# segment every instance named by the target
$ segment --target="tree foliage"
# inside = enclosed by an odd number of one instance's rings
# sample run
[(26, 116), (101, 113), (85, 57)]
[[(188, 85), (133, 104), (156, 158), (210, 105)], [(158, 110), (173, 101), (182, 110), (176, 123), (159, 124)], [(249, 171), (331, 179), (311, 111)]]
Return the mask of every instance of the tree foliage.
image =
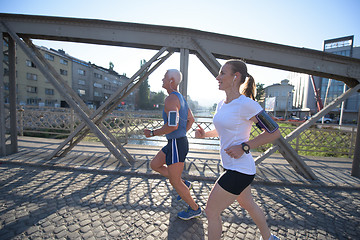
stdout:
[(150, 100), (150, 108), (153, 109), (163, 109), (164, 105), (164, 101), (166, 97), (165, 93), (162, 91), (157, 92), (159, 93), (152, 93), (152, 96)]
[[(139, 109), (149, 109), (150, 107), (150, 90), (148, 82), (148, 78), (147, 78), (140, 84), (138, 93), (136, 99), (136, 107)], [(145, 64), (147, 62), (144, 60), (141, 61), (141, 66)], [(142, 75), (140, 75), (140, 78), (144, 76)]]
[(114, 65), (110, 60), (109, 65), (109, 70), (112, 70), (113, 72), (114, 66)]
[(256, 93), (257, 93), (255, 98), (257, 102), (258, 101), (259, 101), (263, 99), (265, 93), (264, 84), (260, 83), (256, 83)]

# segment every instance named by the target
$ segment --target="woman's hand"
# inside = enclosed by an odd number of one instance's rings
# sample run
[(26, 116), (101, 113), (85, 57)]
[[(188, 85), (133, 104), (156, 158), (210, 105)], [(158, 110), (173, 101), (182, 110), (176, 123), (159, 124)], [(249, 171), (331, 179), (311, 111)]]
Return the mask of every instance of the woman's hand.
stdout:
[(199, 128), (195, 130), (195, 138), (205, 138), (205, 132), (203, 128), (198, 124), (197, 125)]
[(235, 159), (237, 159), (241, 157), (244, 153), (244, 152), (241, 145), (233, 145), (235, 146), (231, 146), (223, 150), (229, 155), (229, 156)]

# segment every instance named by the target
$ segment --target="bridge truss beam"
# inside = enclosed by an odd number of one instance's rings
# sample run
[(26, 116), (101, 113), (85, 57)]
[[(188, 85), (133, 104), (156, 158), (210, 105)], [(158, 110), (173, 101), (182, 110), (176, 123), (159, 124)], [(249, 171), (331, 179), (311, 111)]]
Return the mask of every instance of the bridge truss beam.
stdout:
[[(40, 39), (75, 42), (150, 49), (159, 51), (151, 60), (132, 77), (126, 85), (112, 96), (95, 113), (88, 110), (83, 110), (83, 102), (78, 100), (76, 94), (70, 89), (58, 90), (82, 118), (85, 123), (78, 127), (50, 157), (55, 157), (68, 144), (71, 145), (60, 154), (65, 154), (73, 148), (90, 130), (97, 134), (100, 139), (116, 157), (123, 159), (123, 163), (126, 165), (133, 160), (127, 153), (106, 130), (101, 123), (102, 119), (115, 108), (115, 98), (122, 99), (134, 89), (144, 78), (139, 77), (142, 72), (147, 77), (174, 52), (181, 52), (180, 68), (184, 75), (184, 81), (180, 87), (183, 94), (187, 95), (188, 74), (187, 74), (189, 54), (195, 54), (215, 77), (221, 67), (217, 59), (240, 58), (251, 64), (324, 77), (342, 81), (348, 85), (351, 89), (293, 132), (284, 138), (277, 141), (275, 146), (266, 152), (256, 160), (257, 165), (268, 155), (274, 152), (277, 148), (281, 147), (281, 152), (293, 167), (301, 174), (310, 179), (315, 177), (311, 171), (294, 152), (288, 143), (292, 139), (306, 129), (318, 119), (329, 111), (331, 107), (346, 99), (352, 93), (359, 90), (360, 68), (360, 59), (356, 59), (315, 50), (294, 47), (219, 34), (200, 31), (191, 29), (109, 21), (85, 19), (37, 16), (10, 14), (0, 14), (0, 19), (3, 23), (3, 34), (8, 32), (34, 62), (44, 68), (42, 72), (46, 77), (46, 70), (52, 72), (51, 77), (53, 85), (63, 84), (63, 80), (53, 72), (46, 62), (32, 45), (30, 39)], [(167, 49), (168, 53), (165, 57), (159, 58)], [(157, 61), (153, 69), (149, 66)], [(4, 144), (2, 140), (0, 148), (2, 150)], [(27, 46), (20, 38), (27, 42)], [(1, 129), (0, 134), (5, 134)], [(119, 153), (116, 149), (121, 149)]]

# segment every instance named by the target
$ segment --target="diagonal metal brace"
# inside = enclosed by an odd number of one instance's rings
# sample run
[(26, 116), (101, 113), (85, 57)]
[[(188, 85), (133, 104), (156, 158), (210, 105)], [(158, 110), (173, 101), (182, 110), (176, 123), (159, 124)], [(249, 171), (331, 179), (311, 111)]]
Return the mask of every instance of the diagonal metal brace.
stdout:
[[(164, 47), (152, 58), (146, 63), (130, 78), (126, 84), (112, 95), (109, 99), (94, 112), (90, 117), (92, 119), (97, 118), (96, 119), (94, 124), (98, 124), (127, 96), (156, 69), (167, 59), (174, 53), (171, 51), (165, 56), (159, 59), (159, 57), (168, 49)], [(65, 155), (69, 151), (84, 138), (89, 131), (89, 129), (84, 129), (86, 126), (82, 123), (77, 127), (71, 135), (61, 144), (59, 146), (49, 157), (49, 160), (60, 153), (61, 156)], [(151, 64), (156, 61), (158, 61), (156, 65), (150, 69)], [(60, 152), (67, 144), (67, 148)], [(95, 118), (100, 114), (102, 113), (101, 117)], [(143, 76), (137, 79), (139, 75)], [(74, 140), (75, 136), (77, 138)]]
[[(89, 116), (92, 112), (86, 105), (84, 102), (74, 91), (62, 78), (58, 72), (49, 64), (47, 62), (41, 53), (31, 41), (29, 38), (27, 38), (23, 37), (24, 42), (28, 43), (27, 44), (33, 51), (39, 59), (43, 62), (54, 77), (70, 94), (71, 92), (71, 96), (84, 111)], [(110, 140), (115, 146), (126, 158), (130, 163), (134, 163), (134, 160), (131, 156), (122, 146), (119, 141), (115, 138), (107, 127), (103, 125), (102, 121), (98, 126), (101, 130)]]
[[(360, 89), (360, 84), (359, 84), (354, 87), (349, 89), (324, 108), (323, 110), (314, 115), (311, 119), (307, 121), (302, 124), (292, 132), (285, 137), (286, 141), (290, 141), (296, 138), (302, 132), (309, 128), (311, 126), (318, 120), (329, 112), (343, 101), (349, 97), (354, 93)], [(258, 164), (260, 163), (268, 157), (279, 149), (279, 146), (275, 145), (274, 145), (259, 156), (255, 159), (255, 163)]]
[(278, 149), (279, 151), (294, 169), (297, 173), (301, 175), (307, 179), (313, 180), (317, 180), (317, 178), (310, 168), (299, 156), (296, 152), (286, 140), (282, 137), (281, 137), (274, 142), (280, 147)]
[(281, 137), (278, 141), (275, 141), (275, 144), (255, 159), (255, 163), (258, 164), (260, 163), (273, 153), (278, 150), (297, 172), (307, 178), (313, 180), (318, 178), (312, 173), (310, 168), (301, 160), (299, 156), (296, 152), (291, 146), (288, 142), (296, 138), (299, 134), (307, 129), (315, 123), (319, 119), (330, 111), (343, 101), (349, 97), (354, 93), (360, 89), (360, 83), (358, 85), (348, 90), (328, 105), (321, 111), (314, 115), (312, 118), (301, 125), (296, 129), (285, 137), (286, 138)]
[(97, 136), (104, 144), (115, 157), (121, 161), (124, 166), (131, 166), (124, 158), (116, 148), (106, 137), (100, 129), (90, 120), (88, 116), (78, 105), (71, 96), (72, 96), (73, 92), (70, 92), (63, 88), (57, 81), (54, 76), (50, 74), (51, 71), (47, 68), (47, 64), (46, 60), (42, 61), (33, 53), (19, 37), (4, 21), (2, 24), (11, 37), (12, 37), (21, 48), (27, 56), (31, 59), (41, 72), (52, 84), (56, 89), (65, 99), (68, 103), (74, 110)]
[(197, 52), (196, 54), (199, 59), (208, 69), (212, 74), (215, 78), (217, 76), (221, 67), (221, 65), (213, 55), (211, 52), (206, 49), (202, 47), (197, 39), (192, 38), (192, 42)]

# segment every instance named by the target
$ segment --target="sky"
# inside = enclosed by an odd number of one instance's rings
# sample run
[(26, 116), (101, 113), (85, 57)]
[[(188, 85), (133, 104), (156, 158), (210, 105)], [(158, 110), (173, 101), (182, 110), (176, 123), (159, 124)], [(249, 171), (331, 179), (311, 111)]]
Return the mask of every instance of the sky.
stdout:
[[(163, 0), (136, 0), (132, 1), (114, 0), (101, 1), (95, 0), (31, 0), (0, 0), (0, 13), (7, 13), (96, 19), (124, 22), (140, 23), (187, 28), (286, 45), (317, 50), (322, 50), (324, 40), (346, 36), (354, 35), (354, 46), (360, 46), (360, 0), (271, 0), (244, 1), (240, 0), (225, 0), (221, 1), (209, 0), (183, 0), (179, 1)], [(57, 49), (62, 49), (72, 56), (108, 68), (110, 61), (114, 63), (114, 70), (121, 74), (126, 74), (129, 78), (139, 69), (141, 60), (149, 60), (157, 51), (119, 47), (50, 41), (32, 40), (37, 45)], [(196, 57), (191, 55), (189, 59), (188, 95), (202, 106), (211, 106), (224, 98), (224, 94), (218, 90), (218, 85), (215, 79)], [(265, 87), (277, 83), (284, 79), (288, 78), (289, 72), (285, 71), (251, 65), (248, 64), (248, 72), (254, 77), (256, 82), (264, 84)], [(175, 54), (148, 77), (151, 91), (157, 92), (161, 90), (163, 76), (167, 69), (174, 68), (180, 68), (180, 59), (179, 54)]]

